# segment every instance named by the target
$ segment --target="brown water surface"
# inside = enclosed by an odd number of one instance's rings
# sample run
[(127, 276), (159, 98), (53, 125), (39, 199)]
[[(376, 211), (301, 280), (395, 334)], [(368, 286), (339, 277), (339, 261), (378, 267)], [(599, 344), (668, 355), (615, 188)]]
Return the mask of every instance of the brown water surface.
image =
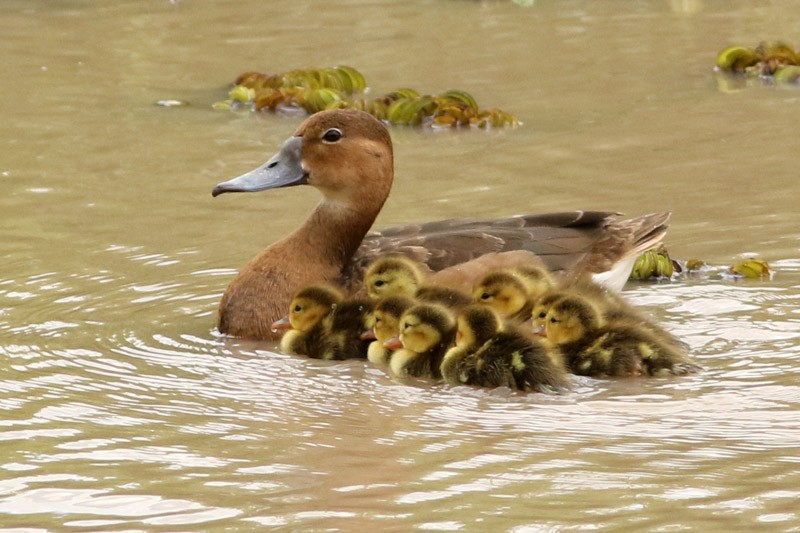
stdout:
[[(528, 8), (509, 1), (325, 2), (62, 1), (6, 0), (1, 4), (0, 197), (4, 228), (0, 285), (0, 526), (30, 531), (174, 531), (239, 529), (499, 531), (613, 530), (800, 531), (800, 215), (797, 178), (800, 91), (753, 84), (740, 90), (721, 90), (711, 68), (719, 48), (781, 38), (800, 45), (794, 1), (535, 1)], [(611, 381), (576, 379), (574, 392), (557, 397), (394, 382), (383, 370), (357, 362), (329, 364), (275, 354), (267, 345), (222, 339), (212, 332), (218, 299), (235, 272), (259, 250), (295, 227), (319, 198), (314, 190), (297, 189), (210, 198), (212, 185), (262, 163), (293, 130), (301, 117), (216, 112), (209, 108), (241, 70), (275, 71), (348, 64), (362, 70), (376, 93), (407, 86), (434, 93), (453, 88), (469, 90), (484, 107), (501, 106), (525, 122), (516, 130), (439, 132), (394, 128), (397, 180), (379, 226), (455, 216), (491, 216), (580, 208), (618, 210), (632, 215), (665, 209), (675, 213), (667, 242), (673, 255), (727, 265), (744, 251), (769, 259), (777, 273), (769, 282), (682, 278), (662, 284), (630, 284), (626, 294), (689, 343), (705, 371), (689, 378)], [(189, 100), (189, 107), (159, 108), (155, 100)]]

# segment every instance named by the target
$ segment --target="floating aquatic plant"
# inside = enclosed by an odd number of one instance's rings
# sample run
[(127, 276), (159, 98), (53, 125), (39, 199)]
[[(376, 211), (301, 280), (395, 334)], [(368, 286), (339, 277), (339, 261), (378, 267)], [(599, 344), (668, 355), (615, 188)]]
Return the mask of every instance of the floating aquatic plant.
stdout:
[(681, 272), (681, 267), (671, 259), (666, 248), (662, 245), (658, 249), (650, 250), (639, 255), (636, 260), (629, 279), (638, 280), (645, 280), (653, 278), (658, 279), (671, 278), (674, 272)]
[(754, 279), (769, 278), (771, 277), (771, 271), (767, 262), (761, 259), (755, 258), (748, 258), (737, 262), (729, 268), (729, 273), (735, 276)]
[(276, 111), (282, 109), (301, 109), (310, 114), (327, 109), (346, 108), (361, 109), (386, 122), (397, 125), (426, 126), (437, 128), (468, 127), (488, 128), (495, 127), (516, 126), (520, 123), (513, 115), (496, 108), (481, 110), (473, 97), (465, 91), (449, 90), (436, 95), (422, 95), (414, 89), (402, 88), (374, 98), (368, 98), (366, 81), (362, 74), (352, 67), (340, 66), (335, 68), (296, 70), (271, 75), (255, 72), (246, 72), (237, 77), (233, 88), (229, 91), (228, 99), (214, 104), (214, 109), (247, 109)]
[[(793, 84), (797, 85), (800, 80), (800, 54), (789, 45), (780, 41), (763, 41), (755, 49), (742, 46), (730, 46), (719, 52), (716, 62), (716, 70), (725, 73), (739, 74), (752, 78), (759, 78), (770, 83)], [(724, 83), (722, 89), (728, 88), (728, 84)]]
[(678, 275), (682, 275), (694, 277), (700, 276), (705, 278), (728, 279), (744, 278), (755, 279), (771, 279), (773, 273), (767, 262), (759, 258), (749, 257), (744, 258), (729, 266), (711, 266), (701, 259), (676, 260), (671, 258), (663, 245), (656, 249), (648, 251), (638, 256), (629, 279), (634, 280), (652, 280), (674, 279)]

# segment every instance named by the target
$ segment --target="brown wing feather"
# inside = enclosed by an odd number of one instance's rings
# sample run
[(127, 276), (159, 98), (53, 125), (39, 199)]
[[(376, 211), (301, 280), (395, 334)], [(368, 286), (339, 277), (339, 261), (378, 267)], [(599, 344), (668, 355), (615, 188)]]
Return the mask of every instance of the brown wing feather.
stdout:
[(390, 252), (401, 253), (421, 263), (434, 272), (472, 260), (485, 254), (521, 250), (535, 253), (552, 271), (575, 270), (602, 271), (630, 251), (654, 240), (658, 243), (666, 229), (665, 223), (670, 213), (655, 214), (623, 221), (615, 220), (619, 213), (596, 211), (573, 211), (546, 214), (517, 216), (501, 219), (452, 219), (390, 228), (368, 234), (350, 262), (342, 271), (340, 281), (353, 291), (361, 284), (364, 269), (379, 255)]

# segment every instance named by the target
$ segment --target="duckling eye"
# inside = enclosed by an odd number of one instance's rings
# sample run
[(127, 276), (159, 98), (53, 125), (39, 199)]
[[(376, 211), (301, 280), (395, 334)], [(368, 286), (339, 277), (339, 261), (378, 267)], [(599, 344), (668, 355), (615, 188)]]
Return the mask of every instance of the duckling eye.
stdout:
[(383, 280), (377, 280), (374, 282), (374, 286), (379, 287), (383, 286), (385, 283), (385, 281)]
[(547, 313), (544, 311), (543, 311), (539, 313), (538, 318), (544, 319), (545, 318)]
[(487, 300), (491, 298), (491, 294), (487, 292), (485, 292), (481, 295), (481, 299), (483, 300)]
[(322, 138), (324, 142), (329, 143), (335, 143), (339, 141), (343, 137), (343, 133), (339, 129), (335, 128), (330, 128), (323, 134)]
[(294, 310), (295, 312), (299, 312), (302, 311), (302, 306), (298, 305), (295, 305)]
[(551, 323), (555, 323), (554, 324), (559, 322), (559, 320), (555, 317), (551, 317), (550, 320)]

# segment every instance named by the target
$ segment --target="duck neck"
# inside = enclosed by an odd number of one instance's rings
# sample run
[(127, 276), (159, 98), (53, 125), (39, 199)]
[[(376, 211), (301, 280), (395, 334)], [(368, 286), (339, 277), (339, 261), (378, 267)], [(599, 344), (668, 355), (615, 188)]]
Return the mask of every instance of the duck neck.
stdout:
[(380, 208), (376, 209), (356, 209), (352, 205), (324, 199), (318, 205), (307, 220), (291, 237), (302, 243), (304, 248), (315, 255), (321, 263), (336, 268), (337, 272), (346, 264), (357, 250), (376, 217)]

